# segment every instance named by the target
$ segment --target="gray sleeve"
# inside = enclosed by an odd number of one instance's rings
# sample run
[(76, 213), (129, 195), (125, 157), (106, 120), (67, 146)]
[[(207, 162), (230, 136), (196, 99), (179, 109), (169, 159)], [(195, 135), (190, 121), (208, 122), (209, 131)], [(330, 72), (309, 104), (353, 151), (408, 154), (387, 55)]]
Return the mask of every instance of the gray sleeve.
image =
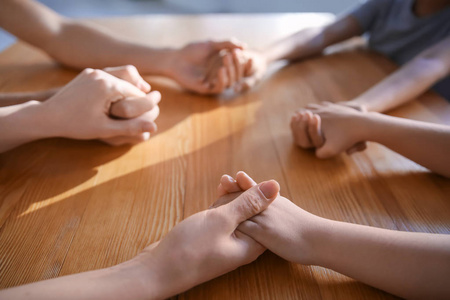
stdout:
[(347, 14), (353, 16), (357, 20), (361, 27), (364, 32), (370, 31), (377, 18), (388, 4), (390, 0), (368, 0), (363, 3), (357, 6), (350, 10)]

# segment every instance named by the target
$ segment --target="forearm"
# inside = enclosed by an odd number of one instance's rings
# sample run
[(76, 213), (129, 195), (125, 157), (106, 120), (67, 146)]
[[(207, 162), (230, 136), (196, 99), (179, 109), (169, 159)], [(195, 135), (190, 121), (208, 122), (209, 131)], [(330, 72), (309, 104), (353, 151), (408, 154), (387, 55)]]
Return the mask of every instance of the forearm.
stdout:
[(364, 139), (382, 144), (394, 151), (418, 163), (443, 176), (450, 177), (450, 127), (448, 126), (428, 123), (388, 116), (376, 113), (370, 113), (366, 115)]
[(279, 60), (287, 60), (292, 61), (301, 59), (313, 55), (321, 53), (325, 47), (323, 28), (308, 28), (294, 34), (273, 44), (263, 51), (269, 63)]
[(96, 299), (100, 300), (105, 299), (159, 299), (157, 293), (158, 285), (146, 267), (133, 261), (131, 261), (110, 268), (98, 270), (66, 276), (8, 289), (0, 292), (0, 298), (5, 299), (77, 299), (83, 300), (92, 299)]
[(411, 61), (383, 80), (350, 102), (359, 105), (365, 106), (369, 111), (384, 112), (399, 106), (421, 95), (440, 79), (446, 76), (447, 71), (444, 65), (437, 60), (428, 58), (421, 58), (420, 57)]
[(36, 101), (30, 101), (25, 103), (6, 107), (0, 108), (0, 153), (16, 147), (22, 144), (35, 140), (50, 137), (52, 137), (50, 125), (51, 116), (49, 117), (42, 106)]
[(447, 282), (450, 277), (450, 237), (446, 235), (419, 233), (402, 232), (333, 221), (327, 221), (326, 229), (317, 234), (317, 265), (329, 268), (360, 281), (404, 298), (433, 299), (448, 299), (450, 295), (450, 287)]
[(119, 38), (113, 33), (98, 25), (92, 25), (88, 22), (72, 20), (59, 15), (39, 2), (26, 0), (9, 0), (2, 4), (2, 10), (0, 14), (0, 26), (24, 41), (42, 49), (61, 63), (77, 69), (89, 68), (100, 68), (130, 64), (135, 65), (141, 72), (149, 74), (162, 74), (167, 69), (166, 65), (173, 59), (173, 51), (153, 48), (144, 44), (128, 41), (124, 38)]
[(304, 29), (286, 38), (276, 42), (265, 50), (264, 53), (269, 63), (278, 60), (297, 60), (322, 53), (325, 48), (331, 45), (345, 40), (355, 36), (361, 34), (361, 29), (355, 19), (351, 16), (347, 16), (322, 27)]
[(21, 104), (33, 100), (40, 101), (44, 101), (53, 96), (60, 88), (53, 89), (36, 92), (26, 92), (8, 93), (4, 93), (0, 94), (0, 107), (10, 106), (12, 105)]
[(118, 38), (108, 31), (98, 26), (91, 26), (88, 22), (72, 21), (66, 21), (56, 39), (46, 46), (45, 50), (54, 58), (65, 65), (79, 69), (90, 67), (91, 68), (102, 68), (114, 66), (118, 66), (130, 64), (136, 66), (141, 73), (159, 75), (169, 75), (168, 72), (176, 51), (172, 49), (158, 49), (142, 44), (129, 41), (124, 38)]

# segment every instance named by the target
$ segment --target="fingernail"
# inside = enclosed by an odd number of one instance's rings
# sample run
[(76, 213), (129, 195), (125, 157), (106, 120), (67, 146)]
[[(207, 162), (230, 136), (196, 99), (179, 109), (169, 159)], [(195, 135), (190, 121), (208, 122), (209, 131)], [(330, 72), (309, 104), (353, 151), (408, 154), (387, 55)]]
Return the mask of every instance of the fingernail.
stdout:
[(150, 122), (152, 123), (149, 123), (145, 124), (144, 128), (143, 129), (144, 133), (151, 133), (156, 132), (157, 128), (157, 127), (156, 123)]
[(258, 187), (259, 191), (260, 190), (267, 200), (268, 200), (274, 197), (277, 192), (278, 192), (277, 189), (276, 185), (274, 185), (273, 180), (269, 180), (271, 181), (264, 182), (260, 185)]
[(144, 132), (142, 136), (143, 136), (144, 141), (145, 141), (149, 140), (150, 136), (150, 133), (148, 132)]
[(158, 91), (154, 91), (149, 94), (153, 95), (154, 98), (153, 98), (155, 102), (155, 104), (157, 104), (161, 101), (162, 97), (161, 93)]

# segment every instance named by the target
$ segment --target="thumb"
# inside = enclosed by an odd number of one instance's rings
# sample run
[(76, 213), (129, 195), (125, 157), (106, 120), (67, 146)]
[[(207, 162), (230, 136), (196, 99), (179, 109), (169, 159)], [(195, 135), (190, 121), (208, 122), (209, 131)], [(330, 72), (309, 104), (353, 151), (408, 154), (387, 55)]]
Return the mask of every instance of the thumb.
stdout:
[(277, 181), (270, 180), (253, 187), (243, 193), (231, 202), (216, 209), (225, 210), (225, 214), (229, 215), (237, 225), (250, 218), (264, 211), (275, 199), (278, 195), (280, 187)]

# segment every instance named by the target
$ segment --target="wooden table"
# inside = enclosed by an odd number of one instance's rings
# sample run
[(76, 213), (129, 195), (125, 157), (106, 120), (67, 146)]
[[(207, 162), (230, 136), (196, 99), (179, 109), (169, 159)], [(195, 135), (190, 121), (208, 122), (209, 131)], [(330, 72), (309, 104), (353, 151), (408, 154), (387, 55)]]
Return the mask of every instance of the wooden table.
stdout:
[[(272, 178), (280, 182), (283, 194), (304, 209), (326, 218), (398, 230), (440, 233), (450, 233), (450, 182), (380, 145), (370, 144), (367, 151), (351, 156), (342, 155), (330, 160), (317, 160), (312, 152), (300, 150), (293, 145), (288, 124), (292, 111), (308, 103), (326, 100), (339, 101), (351, 99), (393, 71), (396, 67), (384, 57), (362, 51), (347, 51), (305, 61), (286, 67), (278, 67), (255, 91), (235, 97), (228, 93), (217, 99), (186, 93), (170, 80), (156, 77), (147, 77), (153, 88), (162, 91), (161, 114), (158, 120), (159, 131), (149, 142), (133, 147), (113, 148), (94, 141), (87, 142), (58, 139), (45, 140), (28, 144), (0, 156), (0, 288), (114, 265), (131, 258), (147, 245), (158, 240), (184, 218), (208, 207), (214, 199), (219, 178), (224, 173), (233, 174), (243, 169), (259, 181)], [(293, 265), (268, 252), (255, 262), (179, 295), (180, 299), (328, 299), (395, 298), (390, 295), (323, 268)], [(304, 14), (264, 15), (158, 16), (96, 20), (121, 34), (159, 46), (179, 46), (187, 42), (213, 37), (219, 39), (235, 36), (253, 47), (261, 47), (273, 40), (307, 26), (322, 24), (330, 19), (330, 15)], [(62, 69), (41, 53), (19, 42), (0, 54), (0, 92), (22, 91), (48, 88), (64, 84), (75, 76), (74, 72)], [(395, 111), (393, 115), (450, 124), (450, 107), (446, 101), (432, 93), (428, 93), (416, 101)]]

